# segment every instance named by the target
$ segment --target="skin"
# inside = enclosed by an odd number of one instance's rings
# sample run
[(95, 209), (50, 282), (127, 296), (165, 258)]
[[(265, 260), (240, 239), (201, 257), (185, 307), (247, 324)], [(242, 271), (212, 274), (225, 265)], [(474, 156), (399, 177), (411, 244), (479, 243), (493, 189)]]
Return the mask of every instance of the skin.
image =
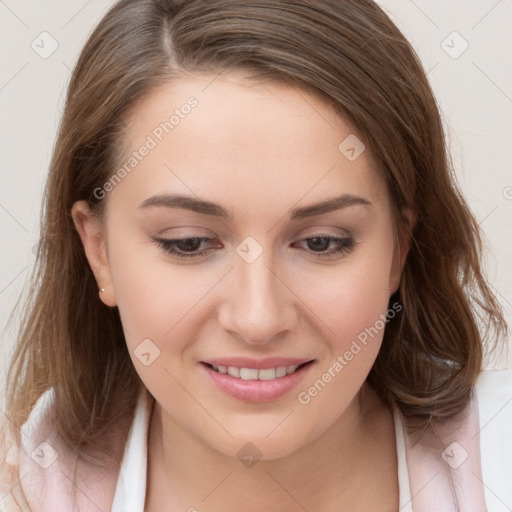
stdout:
[[(383, 328), (306, 406), (297, 401), (298, 392), (305, 391), (345, 353), (359, 334), (385, 314), (390, 296), (398, 287), (407, 249), (407, 240), (398, 244), (389, 196), (368, 149), (351, 162), (337, 148), (354, 129), (318, 97), (279, 83), (256, 84), (240, 74), (190, 76), (158, 88), (129, 116), (125, 147), (127, 159), (171, 112), (194, 96), (199, 104), (107, 195), (104, 221), (95, 220), (85, 201), (74, 204), (72, 215), (106, 305), (119, 308), (133, 365), (156, 401), (150, 422), (146, 511), (166, 509), (211, 511), (240, 509), (245, 511), (338, 510), (342, 502), (348, 510), (398, 510), (398, 491), (393, 415), (365, 382), (382, 342)], [(250, 404), (222, 393), (204, 373), (200, 360), (228, 356), (269, 357), (301, 357), (315, 360), (298, 387), (275, 401)], [(165, 206), (139, 207), (146, 199), (159, 194), (181, 194), (217, 203), (233, 215), (230, 220)], [(365, 198), (369, 205), (358, 204), (307, 218), (290, 220), (289, 211), (344, 194)], [(211, 250), (201, 257), (188, 259), (171, 256), (153, 238), (214, 237), (199, 248)], [(151, 339), (161, 354), (147, 367), (133, 353), (143, 339)], [(235, 250), (250, 235), (263, 251), (256, 260), (248, 264)], [(263, 457), (250, 469), (240, 462), (236, 453), (249, 441), (257, 447)], [(339, 246), (333, 238), (313, 246), (307, 239), (319, 235), (353, 240), (350, 250), (322, 257)]]

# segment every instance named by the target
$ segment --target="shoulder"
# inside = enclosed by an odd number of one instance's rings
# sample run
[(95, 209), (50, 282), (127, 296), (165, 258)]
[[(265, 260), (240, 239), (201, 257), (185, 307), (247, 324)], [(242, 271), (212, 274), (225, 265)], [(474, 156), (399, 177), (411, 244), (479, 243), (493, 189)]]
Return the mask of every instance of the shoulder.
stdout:
[(53, 417), (55, 394), (53, 389), (49, 389), (40, 396), (28, 419), (20, 428), (20, 445), (16, 451), (15, 458), (11, 447), (11, 468), (15, 467), (20, 479), (20, 487), (31, 512), (51, 510), (55, 512), (80, 510), (85, 512), (110, 509), (115, 489), (119, 468), (114, 466), (100, 467), (78, 457), (76, 453), (59, 435), (54, 426)]
[[(14, 425), (6, 423), (2, 425), (2, 433), (0, 449), (0, 486), (3, 498), (0, 502), (0, 512), (8, 511), (31, 510), (30, 501), (28, 501), (25, 492), (36, 481), (30, 477), (37, 475), (33, 469), (25, 475), (25, 471), (28, 469), (27, 460), (33, 457), (34, 462), (38, 462), (43, 465), (48, 461), (48, 456), (53, 456), (41, 444), (42, 452), (35, 451), (36, 444), (35, 440), (48, 435), (49, 422), (48, 418), (51, 413), (53, 398), (52, 390), (49, 390), (41, 395), (26, 421), (19, 429), (15, 436), (12, 430)], [(35, 454), (43, 454), (36, 458)]]
[(483, 371), (479, 377), (475, 386), (478, 403), (479, 415), (479, 424), (482, 472), (486, 498), (486, 502), (490, 511), (509, 511), (512, 504), (512, 489), (511, 484), (512, 467), (512, 370), (501, 370)]
[(430, 424), (420, 432), (405, 432), (407, 465), (414, 511), (444, 510), (448, 511), (456, 510), (475, 511), (487, 510), (495, 512), (510, 511), (508, 507), (512, 502), (512, 490), (510, 486), (510, 476), (512, 472), (512, 443), (510, 433), (512, 429), (512, 370), (498, 371), (485, 371), (479, 376), (470, 400), (464, 412), (458, 418)]

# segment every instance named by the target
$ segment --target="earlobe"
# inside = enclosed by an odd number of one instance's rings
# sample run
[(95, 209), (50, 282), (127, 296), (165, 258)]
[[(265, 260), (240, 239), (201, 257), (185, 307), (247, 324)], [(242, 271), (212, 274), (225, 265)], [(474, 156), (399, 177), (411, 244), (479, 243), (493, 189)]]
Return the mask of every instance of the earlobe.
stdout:
[(71, 213), (75, 227), (80, 237), (86, 257), (97, 282), (99, 296), (103, 303), (111, 307), (116, 306), (117, 304), (106, 250), (105, 235), (102, 222), (94, 215), (90, 207), (86, 201), (78, 201), (72, 206)]

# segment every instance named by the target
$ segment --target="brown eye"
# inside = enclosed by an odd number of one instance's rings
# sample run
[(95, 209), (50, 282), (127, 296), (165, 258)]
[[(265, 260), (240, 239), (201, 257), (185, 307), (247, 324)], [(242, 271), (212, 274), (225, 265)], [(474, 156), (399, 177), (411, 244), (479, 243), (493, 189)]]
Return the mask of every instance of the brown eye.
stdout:
[(195, 238), (190, 238), (178, 240), (175, 241), (175, 247), (179, 250), (185, 252), (194, 252), (198, 250), (201, 246), (202, 238), (197, 237)]
[(315, 238), (310, 238), (306, 239), (307, 241), (308, 247), (312, 250), (316, 252), (328, 250), (331, 242), (331, 241), (329, 237), (313, 237)]
[[(220, 248), (223, 246), (219, 243), (213, 243), (216, 239), (205, 237), (187, 237), (189, 238), (176, 239), (154, 238), (155, 242), (168, 253), (174, 256), (188, 258), (192, 258), (204, 256), (214, 248)], [(204, 247), (203, 244), (208, 244), (209, 241), (212, 247)]]
[(320, 257), (328, 257), (336, 254), (349, 253), (353, 248), (355, 244), (355, 240), (350, 237), (337, 237), (329, 235), (316, 235), (318, 236), (309, 237), (302, 240), (297, 244), (305, 243), (305, 249), (315, 254)]

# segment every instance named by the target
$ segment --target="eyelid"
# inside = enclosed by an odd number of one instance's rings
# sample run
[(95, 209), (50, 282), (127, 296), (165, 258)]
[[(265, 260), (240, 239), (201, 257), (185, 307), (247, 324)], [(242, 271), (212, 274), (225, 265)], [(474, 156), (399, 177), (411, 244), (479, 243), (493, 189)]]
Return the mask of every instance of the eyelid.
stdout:
[(178, 226), (171, 228), (167, 228), (160, 231), (157, 234), (158, 237), (163, 237), (164, 235), (168, 235), (169, 239), (172, 234), (172, 239), (203, 238), (214, 238), (215, 236), (210, 230), (203, 227), (197, 226), (188, 226)]
[(340, 238), (353, 236), (353, 233), (347, 230), (340, 227), (320, 225), (310, 226), (300, 231), (298, 236), (296, 237), (301, 239), (305, 238), (309, 238), (317, 236), (335, 237), (340, 237)]

